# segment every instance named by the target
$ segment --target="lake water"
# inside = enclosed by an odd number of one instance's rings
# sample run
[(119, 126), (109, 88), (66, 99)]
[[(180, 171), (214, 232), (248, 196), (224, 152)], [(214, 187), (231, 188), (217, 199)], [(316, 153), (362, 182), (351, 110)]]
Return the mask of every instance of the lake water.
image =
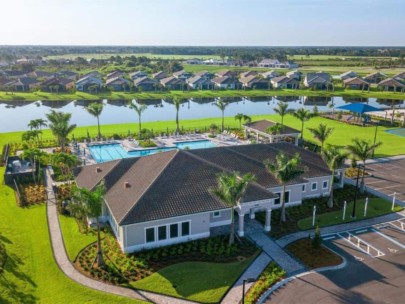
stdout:
[[(87, 101), (38, 101), (34, 102), (0, 101), (0, 132), (23, 131), (28, 129), (27, 125), (31, 119), (46, 118), (45, 114), (50, 112), (51, 109), (72, 113), (72, 123), (82, 126), (93, 125), (97, 123), (95, 118), (88, 114), (84, 107), (90, 103)], [(312, 110), (316, 104), (319, 111), (330, 111), (328, 104), (334, 103), (335, 107), (354, 102), (366, 102), (370, 105), (380, 108), (389, 108), (392, 101), (369, 98), (315, 97), (292, 96), (276, 97), (264, 97), (234, 98), (225, 99), (230, 103), (225, 111), (225, 116), (233, 116), (238, 113), (242, 113), (247, 115), (274, 114), (273, 109), (279, 100), (287, 101), (290, 109), (297, 109), (303, 107)], [(186, 100), (181, 106), (179, 113), (180, 120), (187, 119), (193, 119), (217, 117), (221, 116), (220, 110), (212, 104), (216, 101), (212, 98), (193, 98), (195, 99)], [(138, 123), (138, 117), (136, 112), (127, 107), (128, 101), (115, 101), (103, 100), (105, 107), (100, 118), (100, 124), (134, 123)], [(148, 104), (148, 107), (142, 115), (142, 122), (153, 121), (166, 121), (175, 119), (175, 109), (173, 105), (169, 100), (151, 99), (137, 100), (138, 103)], [(404, 100), (395, 100), (394, 103), (397, 107), (405, 107)]]

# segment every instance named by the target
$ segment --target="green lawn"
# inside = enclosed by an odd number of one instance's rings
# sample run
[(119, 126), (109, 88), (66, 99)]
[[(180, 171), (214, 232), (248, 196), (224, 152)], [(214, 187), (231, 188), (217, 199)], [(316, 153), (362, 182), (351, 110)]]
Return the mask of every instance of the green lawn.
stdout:
[[(347, 206), (345, 221), (342, 220), (343, 214), (343, 208), (339, 211), (330, 212), (326, 213), (316, 216), (316, 221), (315, 226), (322, 227), (351, 222), (379, 216), (393, 212), (391, 209), (392, 203), (382, 199), (378, 198), (373, 198), (369, 200), (366, 217), (364, 217), (365, 199), (357, 200), (356, 207), (356, 218), (351, 218), (352, 211), (353, 207), (353, 202), (350, 202)], [(308, 217), (303, 219), (298, 222), (298, 226), (301, 230), (312, 229), (312, 217)], [(394, 212), (402, 211), (403, 207), (397, 205), (394, 208)]]
[[(306, 128), (308, 127), (315, 128), (321, 123), (325, 123), (330, 127), (334, 128), (332, 135), (328, 138), (327, 143), (337, 145), (343, 147), (350, 143), (353, 138), (358, 137), (366, 140), (373, 141), (374, 137), (374, 127), (363, 127), (350, 125), (340, 122), (320, 117), (316, 117), (305, 123), (304, 134), (304, 138), (315, 142), (310, 133)], [(378, 127), (377, 140), (383, 142), (383, 145), (376, 150), (375, 156), (380, 157), (405, 154), (405, 137), (400, 137), (384, 131), (392, 128), (382, 127)], [(111, 125), (103, 125), (100, 131), (104, 134), (112, 135), (114, 133), (123, 134), (127, 134), (129, 129), (132, 132), (137, 132), (138, 126), (134, 119), (134, 123), (119, 124)], [(212, 122), (220, 126), (221, 122), (220, 117), (216, 118), (199, 119), (191, 120), (181, 120), (181, 109), (180, 111), (180, 125), (187, 129), (201, 128), (208, 127)], [(166, 131), (166, 127), (173, 131), (175, 128), (175, 121), (158, 121), (156, 122), (146, 122), (142, 123), (142, 127), (159, 131)], [(21, 141), (21, 136), (23, 132), (0, 133), (0, 147), (9, 142)], [(97, 125), (86, 127), (78, 127), (74, 132), (75, 137), (86, 136), (88, 130), (92, 137), (97, 134)], [(301, 122), (291, 115), (287, 115), (284, 119), (285, 125), (301, 130)], [(277, 122), (281, 122), (280, 116), (274, 114), (269, 115), (258, 115), (252, 116), (253, 121), (266, 118)], [(238, 127), (238, 122), (232, 117), (225, 117), (225, 126)], [(43, 138), (53, 138), (49, 130), (44, 130)], [(218, 109), (218, 116), (221, 114)]]
[(69, 54), (59, 55), (47, 56), (46, 59), (57, 59), (61, 58), (66, 59), (74, 59), (80, 57), (87, 59), (92, 59), (90, 58), (99, 59), (107, 59), (113, 56), (129, 57), (133, 56), (140, 57), (142, 56), (153, 59), (170, 59), (183, 60), (192, 59), (196, 58), (205, 60), (213, 58), (214, 59), (220, 59), (220, 56), (216, 55), (187, 55), (165, 54), (139, 53), (122, 53), (108, 54), (91, 53), (87, 54)]
[(59, 218), (60, 223), (63, 235), (65, 246), (70, 260), (74, 261), (79, 252), (85, 247), (90, 244), (97, 240), (96, 232), (92, 231), (86, 234), (80, 233), (78, 224), (74, 218), (62, 215), (60, 215)]
[(218, 303), (222, 297), (234, 282), (254, 258), (253, 257), (242, 262), (217, 264), (219, 263), (191, 262), (182, 263), (167, 267), (148, 277), (137, 282), (131, 283), (131, 286), (140, 289), (153, 291), (164, 294), (204, 303)]
[(67, 278), (56, 265), (52, 253), (47, 226), (45, 205), (39, 205), (28, 208), (17, 207), (13, 190), (3, 184), (4, 168), (0, 168), (0, 202), (1, 206), (0, 221), (1, 240), (5, 244), (9, 257), (5, 266), (5, 270), (0, 279), (0, 303), (48, 303), (52, 304), (75, 303), (141, 303), (141, 302), (92, 290), (84, 287)]

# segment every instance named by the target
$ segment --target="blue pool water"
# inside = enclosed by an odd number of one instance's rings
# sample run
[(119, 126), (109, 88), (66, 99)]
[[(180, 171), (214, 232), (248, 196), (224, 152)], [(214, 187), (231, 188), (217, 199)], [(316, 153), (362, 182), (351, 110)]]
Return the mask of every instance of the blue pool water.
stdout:
[(176, 147), (172, 147), (158, 148), (151, 149), (138, 151), (132, 151), (128, 152), (119, 144), (107, 144), (93, 145), (88, 147), (89, 150), (94, 160), (98, 163), (105, 162), (117, 159), (133, 157), (140, 157), (153, 154), (160, 152), (168, 151), (176, 149), (196, 149), (217, 147), (214, 143), (208, 140), (200, 140), (202, 141), (186, 142), (182, 142), (176, 143)]
[(405, 137), (405, 128), (398, 128), (400, 129), (386, 130), (385, 132), (395, 135), (402, 137)]

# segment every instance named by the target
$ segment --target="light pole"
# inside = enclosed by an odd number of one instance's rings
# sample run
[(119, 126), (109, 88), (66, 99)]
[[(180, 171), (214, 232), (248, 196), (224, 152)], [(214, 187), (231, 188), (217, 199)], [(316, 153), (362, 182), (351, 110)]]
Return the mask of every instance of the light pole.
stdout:
[[(378, 120), (376, 124), (375, 125), (374, 143), (374, 147), (375, 146), (377, 137), (377, 131), (379, 123), (379, 121)], [(375, 149), (373, 149), (372, 152), (372, 158), (374, 158)]]
[(251, 283), (257, 281), (253, 278), (246, 278), (244, 279), (243, 280), (242, 298), (242, 304), (246, 303), (244, 302), (245, 296), (245, 283), (248, 282), (246, 283)]
[(359, 165), (356, 167), (358, 171), (357, 172), (356, 185), (355, 189), (354, 198), (352, 214), (352, 216), (350, 217), (355, 218), (356, 216), (356, 202), (357, 198), (358, 186), (360, 170), (363, 166), (364, 165)]

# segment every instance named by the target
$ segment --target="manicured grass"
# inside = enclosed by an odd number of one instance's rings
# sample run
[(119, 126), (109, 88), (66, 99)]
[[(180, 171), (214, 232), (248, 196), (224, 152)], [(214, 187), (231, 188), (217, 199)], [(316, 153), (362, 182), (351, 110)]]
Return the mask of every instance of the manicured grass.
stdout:
[[(316, 117), (305, 123), (304, 128), (304, 138), (313, 142), (317, 142), (306, 128), (316, 128), (320, 123), (324, 123), (333, 128), (333, 132), (326, 142), (327, 144), (331, 144), (343, 147), (349, 144), (353, 138), (358, 137), (370, 141), (374, 140), (374, 127), (364, 127), (351, 125), (341, 122), (320, 117)], [(382, 157), (405, 154), (405, 137), (400, 137), (386, 132), (384, 130), (393, 129), (381, 126), (378, 128), (377, 141), (383, 142), (382, 146), (376, 149), (375, 157)], [(134, 123), (119, 124), (111, 125), (102, 125), (101, 132), (110, 136), (115, 133), (120, 134), (127, 134), (129, 129), (132, 132), (137, 132), (138, 128), (138, 124), (134, 120)], [(198, 128), (203, 129), (213, 123), (221, 125), (221, 117), (217, 118), (212, 118), (189, 120), (180, 120), (180, 127), (187, 129), (191, 129)], [(159, 132), (168, 129), (174, 131), (176, 126), (174, 121), (159, 121), (157, 122), (145, 122), (141, 124), (145, 128), (152, 129)], [(20, 142), (23, 132), (0, 133), (0, 147), (9, 142)], [(97, 132), (97, 126), (79, 127), (73, 131), (76, 138), (82, 136), (86, 136), (88, 130), (91, 136), (96, 136)], [(285, 125), (301, 130), (301, 122), (290, 114), (284, 117)], [(269, 115), (253, 115), (251, 120), (268, 119), (281, 123), (281, 118), (276, 113)], [(238, 122), (232, 117), (225, 117), (225, 126), (234, 127), (239, 127)], [(54, 138), (49, 130), (43, 130), (43, 139)]]
[[(326, 213), (316, 216), (315, 226), (321, 227), (345, 223), (357, 221), (387, 214), (400, 211), (403, 209), (402, 207), (397, 205), (394, 207), (394, 211), (391, 211), (392, 203), (382, 199), (378, 198), (370, 198), (369, 201), (367, 210), (367, 214), (364, 218), (365, 199), (358, 200), (356, 204), (356, 218), (351, 218), (352, 211), (353, 207), (353, 201), (347, 204), (346, 216), (344, 221), (342, 220), (343, 212), (343, 207), (342, 210)], [(310, 229), (314, 227), (312, 227), (312, 217), (308, 217), (298, 221), (298, 227), (302, 230)]]
[(72, 281), (63, 274), (55, 263), (51, 249), (47, 225), (45, 204), (26, 208), (17, 207), (13, 190), (7, 186), (3, 185), (4, 168), (0, 168), (0, 225), (1, 237), (9, 256), (4, 272), (0, 278), (0, 303), (48, 303), (52, 304), (75, 303), (141, 303), (141, 302), (96, 291), (86, 288)]
[(242, 262), (232, 263), (222, 263), (188, 262), (169, 266), (146, 278), (130, 284), (135, 288), (153, 291), (160, 293), (183, 298), (204, 303), (218, 303), (222, 297), (250, 263), (255, 258), (253, 257)]
[(176, 60), (184, 59), (184, 60), (197, 58), (200, 59), (220, 59), (220, 56), (216, 55), (187, 55), (167, 54), (163, 54), (141, 53), (127, 53), (105, 54), (91, 53), (89, 54), (67, 54), (61, 55), (47, 56), (46, 59), (57, 59), (61, 58), (66, 59), (74, 59), (80, 57), (87, 59), (92, 59), (90, 58), (99, 59), (107, 59), (113, 56), (129, 57), (132, 56), (140, 57), (143, 56), (148, 58), (157, 59), (178, 59)]
[(296, 241), (288, 245), (286, 249), (293, 255), (297, 258), (306, 266), (311, 269), (314, 269), (322, 267), (339, 265), (343, 262), (342, 258), (327, 248), (323, 246), (319, 248), (315, 249), (312, 244), (312, 240), (308, 238), (304, 238)]
[(81, 233), (79, 230), (79, 226), (75, 218), (63, 215), (59, 215), (59, 220), (61, 227), (63, 235), (66, 250), (71, 261), (74, 261), (78, 254), (83, 248), (96, 241), (97, 239), (96, 233), (92, 230), (87, 233)]

